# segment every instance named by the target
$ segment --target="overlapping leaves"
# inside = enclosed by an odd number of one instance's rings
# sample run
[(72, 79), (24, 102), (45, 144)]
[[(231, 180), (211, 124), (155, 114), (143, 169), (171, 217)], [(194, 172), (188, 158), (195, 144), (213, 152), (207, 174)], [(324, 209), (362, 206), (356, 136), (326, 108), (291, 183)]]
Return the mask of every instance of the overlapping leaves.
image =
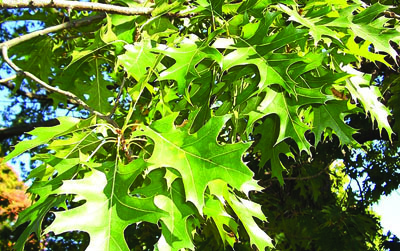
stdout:
[[(222, 128), (227, 118), (214, 117), (195, 134), (188, 134), (189, 127), (177, 128), (174, 124), (177, 113), (155, 122), (151, 127), (145, 127), (131, 135), (133, 139), (139, 136), (146, 136), (154, 140), (154, 150), (151, 158), (147, 160), (140, 158), (127, 164), (122, 164), (118, 158), (101, 163), (91, 162), (82, 162), (79, 158), (63, 160), (52, 157), (41, 158), (49, 163), (41, 167), (30, 177), (38, 179), (30, 191), (42, 198), (34, 206), (27, 210), (28, 214), (21, 218), (21, 223), (30, 219), (34, 225), (26, 230), (25, 238), (32, 231), (39, 233), (40, 221), (51, 207), (65, 207), (65, 197), (55, 197), (55, 195), (75, 196), (74, 202), (83, 204), (64, 211), (55, 212), (55, 221), (44, 231), (58, 233), (77, 230), (87, 232), (91, 240), (87, 250), (104, 250), (127, 249), (124, 233), (125, 228), (130, 224), (146, 221), (152, 223), (162, 222), (162, 236), (158, 244), (163, 249), (194, 248), (188, 228), (194, 228), (187, 222), (188, 217), (203, 214), (203, 207), (207, 216), (218, 222), (220, 216), (210, 211), (210, 205), (206, 206), (204, 195), (207, 186), (213, 181), (220, 180), (226, 190), (229, 185), (233, 188), (245, 192), (259, 188), (252, 178), (253, 174), (244, 164), (241, 159), (243, 152), (248, 148), (249, 144), (218, 145), (216, 141), (219, 130), (211, 130), (211, 128)], [(69, 149), (70, 156), (74, 150), (79, 149), (83, 157), (92, 150), (84, 147), (76, 147), (76, 145), (85, 145), (83, 140), (71, 145), (62, 143), (71, 141), (67, 138), (54, 141), (51, 145), (62, 146)], [(229, 196), (236, 206), (245, 207), (230, 191), (224, 195)], [(129, 189), (134, 182), (144, 178), (144, 183), (136, 189)], [(212, 208), (216, 206), (225, 214), (224, 203), (218, 200), (219, 206), (213, 204)], [(270, 240), (257, 240), (256, 245), (270, 245)], [(84, 172), (83, 177), (75, 180), (70, 179), (80, 171)], [(90, 135), (93, 130), (82, 129), (82, 134)], [(171, 167), (179, 172), (165, 171), (165, 167)], [(247, 219), (240, 219), (246, 227)], [(49, 135), (49, 139), (54, 139), (54, 135), (59, 136), (59, 134)], [(226, 239), (226, 234), (221, 231), (221, 237)], [(19, 247), (23, 246), (24, 240), (22, 238)], [(232, 230), (236, 233), (235, 223)], [(35, 221), (35, 217), (39, 217), (39, 222)], [(261, 217), (259, 213), (253, 216)], [(53, 177), (55, 170), (57, 175)], [(227, 243), (233, 245), (232, 241)], [(145, 174), (146, 169), (149, 174)]]
[[(33, 232), (40, 236), (42, 221), (48, 211), (55, 211), (55, 220), (45, 231), (59, 233), (76, 230), (88, 232), (90, 239), (89, 250), (128, 250), (123, 231), (130, 225), (144, 221), (161, 226), (161, 235), (157, 244), (158, 250), (196, 249), (193, 232), (201, 232), (202, 225), (210, 223), (225, 245), (234, 246), (236, 241), (246, 237), (240, 236), (239, 224), (247, 231), (250, 244), (261, 250), (272, 246), (272, 241), (260, 228), (254, 218), (266, 221), (260, 207), (248, 199), (249, 190), (261, 190), (253, 179), (253, 172), (243, 163), (242, 156), (255, 152), (261, 153), (260, 168), (271, 162), (272, 176), (283, 182), (281, 155), (294, 158), (293, 149), (310, 153), (312, 145), (307, 133), (315, 133), (315, 145), (333, 134), (337, 135), (342, 144), (353, 144), (355, 131), (344, 122), (345, 115), (358, 111), (347, 99), (347, 91), (378, 124), (380, 130), (384, 129), (391, 135), (391, 129), (388, 121), (389, 111), (379, 102), (380, 94), (369, 82), (367, 77), (351, 69), (361, 56), (373, 61), (384, 61), (384, 56), (369, 51), (370, 43), (379, 51), (396, 56), (389, 42), (399, 40), (398, 30), (384, 30), (387, 18), (375, 18), (388, 7), (379, 4), (363, 9), (359, 5), (306, 3), (301, 14), (295, 1), (285, 1), (274, 6), (272, 1), (257, 1), (231, 2), (198, 0), (193, 2), (180, 1), (170, 8), (167, 1), (155, 1), (156, 12), (150, 17), (122, 18), (114, 15), (89, 42), (77, 38), (69, 67), (62, 67), (62, 76), (55, 76), (55, 84), (74, 93), (95, 110), (104, 113), (110, 112), (114, 103), (115, 112), (107, 120), (115, 119), (113, 125), (92, 119), (84, 121), (70, 118), (59, 118), (60, 124), (50, 129), (38, 128), (30, 133), (37, 138), (19, 143), (8, 159), (41, 145), (48, 145), (38, 157), (44, 163), (29, 175), (36, 180), (30, 191), (39, 197), (38, 201), (21, 215), (18, 225), (30, 221), (16, 248), (22, 249), (26, 237)], [(194, 8), (185, 10), (197, 16), (190, 19), (176, 13), (187, 8)], [(335, 87), (340, 87), (346, 98), (334, 96)], [(108, 44), (122, 38), (125, 47)], [(356, 35), (365, 40), (359, 45), (354, 40)], [(118, 99), (111, 102), (109, 98), (117, 96), (113, 89), (119, 90)], [(256, 139), (256, 143), (250, 151), (251, 140)], [(343, 51), (353, 55), (340, 56)], [(128, 6), (137, 6), (128, 0)]]
[(57, 234), (67, 231), (71, 231), (78, 230), (87, 232), (90, 236), (90, 243), (87, 250), (127, 250), (128, 248), (124, 236), (124, 230), (129, 224), (145, 221), (153, 223), (157, 223), (160, 218), (166, 214), (154, 204), (154, 196), (144, 197), (128, 196), (129, 187), (146, 166), (141, 160), (131, 162), (127, 165), (122, 165), (111, 162), (105, 162), (89, 173), (85, 175), (83, 179), (63, 181), (62, 186), (51, 192), (54, 194), (73, 194), (78, 195), (77, 199), (82, 200), (86, 200), (84, 204), (72, 209), (55, 213), (55, 220), (46, 230), (47, 232), (52, 231)]
[(158, 166), (172, 167), (178, 170), (182, 177), (186, 195), (186, 200), (191, 202), (202, 212), (204, 205), (204, 192), (208, 183), (213, 180), (220, 179), (224, 181), (237, 190), (244, 191), (247, 186), (251, 186), (253, 182), (252, 178), (253, 174), (244, 164), (241, 160), (242, 155), (249, 145), (241, 143), (225, 145), (218, 145), (216, 139), (227, 118), (219, 117), (214, 117), (197, 132), (191, 135), (187, 133), (188, 129), (186, 126), (181, 130), (175, 128), (174, 122), (177, 114), (174, 116), (169, 116), (160, 121), (156, 121), (152, 126), (134, 134), (135, 135), (145, 134), (155, 141), (155, 147), (152, 157), (147, 161), (153, 165)]

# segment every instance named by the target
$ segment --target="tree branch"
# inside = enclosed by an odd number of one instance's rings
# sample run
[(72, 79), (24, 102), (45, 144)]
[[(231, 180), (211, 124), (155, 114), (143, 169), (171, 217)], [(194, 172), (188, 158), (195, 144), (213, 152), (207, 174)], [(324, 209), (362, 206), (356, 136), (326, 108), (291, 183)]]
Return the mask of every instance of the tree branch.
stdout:
[(8, 84), (11, 80), (14, 80), (17, 76), (18, 75), (14, 75), (12, 76), (4, 79), (0, 79), (0, 84), (4, 85), (4, 86), (8, 87), (8, 86), (4, 84)]
[(327, 173), (327, 171), (329, 168), (331, 164), (331, 163), (329, 164), (323, 169), (321, 171), (314, 175), (302, 177), (285, 177), (282, 179), (287, 180), (308, 180), (316, 178), (325, 173)]
[(50, 33), (56, 32), (61, 30), (66, 29), (83, 26), (91, 23), (95, 21), (104, 19), (106, 17), (104, 13), (98, 15), (87, 17), (77, 20), (69, 22), (67, 22), (47, 28), (30, 33), (10, 40), (2, 43), (0, 45), (0, 50), (4, 47), (6, 47), (10, 48), (18, 44), (29, 40), (36, 37), (43, 36)]
[[(46, 95), (41, 95), (30, 92), (26, 92), (19, 89), (15, 91), (17, 94), (31, 99), (44, 100), (53, 100), (50, 98)], [(13, 76), (9, 78), (3, 79), (0, 80), (0, 85), (4, 86), (13, 91), (15, 87), (16, 86), (9, 81), (13, 79), (17, 76)], [(6, 83), (5, 80), (8, 80)]]
[(8, 49), (18, 44), (31, 39), (38, 36), (41, 36), (64, 29), (81, 26), (88, 24), (96, 20), (102, 19), (105, 17), (105, 13), (99, 15), (83, 18), (75, 21), (63, 23), (59, 25), (54, 26), (15, 38), (11, 40), (1, 43), (0, 46), (4, 60), (7, 64), (18, 73), (30, 78), (47, 90), (53, 92), (66, 96), (66, 97), (98, 117), (105, 120), (114, 126), (118, 127), (115, 121), (113, 121), (110, 117), (103, 114), (95, 110), (89, 106), (82, 100), (74, 94), (68, 91), (56, 88), (46, 83), (31, 73), (23, 70), (16, 65), (12, 62), (8, 55)]
[[(54, 100), (47, 95), (36, 94), (36, 93), (25, 91), (18, 89), (17, 91), (16, 89), (16, 94), (26, 97), (30, 99), (43, 100), (47, 101), (51, 101)], [(1, 85), (8, 88), (9, 90), (14, 91), (15, 85), (10, 81), (16, 78), (16, 75), (15, 75), (8, 78), (2, 79), (0, 79), (0, 85)], [(78, 105), (75, 100), (69, 99), (67, 101), (69, 104)]]
[[(308, 180), (316, 178), (327, 172), (329, 168), (332, 163), (331, 161), (330, 163), (321, 170), (316, 174), (308, 176), (302, 177), (283, 177), (283, 180)], [(278, 179), (270, 179), (270, 181), (278, 181)], [(266, 175), (270, 175), (272, 173), (268, 172), (265, 172)]]
[(46, 83), (31, 73), (23, 70), (13, 63), (8, 56), (8, 47), (3, 45), (2, 48), (2, 54), (5, 62), (13, 69), (20, 74), (30, 78), (47, 90), (63, 95), (73, 100), (78, 104), (82, 106), (83, 108), (100, 117), (106, 117), (105, 115), (101, 113), (94, 110), (90, 107), (82, 100), (79, 98), (74, 94), (70, 92), (59, 89), (52, 86)]
[(107, 4), (88, 2), (69, 1), (61, 0), (3, 0), (0, 6), (2, 8), (55, 8), (70, 9), (91, 11), (95, 11), (111, 13), (125, 15), (150, 15), (154, 8), (142, 7), (126, 7)]
[(394, 18), (400, 20), (400, 15), (397, 15), (396, 13), (389, 11), (385, 11), (384, 14), (386, 17)]

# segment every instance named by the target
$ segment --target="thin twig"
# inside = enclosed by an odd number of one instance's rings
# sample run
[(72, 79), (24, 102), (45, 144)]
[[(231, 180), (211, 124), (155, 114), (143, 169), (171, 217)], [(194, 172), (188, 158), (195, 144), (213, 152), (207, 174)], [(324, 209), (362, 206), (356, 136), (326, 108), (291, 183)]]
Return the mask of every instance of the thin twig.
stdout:
[[(94, 110), (90, 108), (85, 102), (80, 99), (74, 94), (70, 92), (55, 88), (55, 87), (51, 86), (40, 79), (31, 73), (26, 71), (24, 71), (16, 65), (11, 61), (8, 55), (8, 47), (3, 45), (2, 48), (2, 54), (5, 62), (12, 68), (17, 72), (20, 74), (30, 78), (46, 89), (50, 91), (58, 93), (63, 95), (71, 99), (75, 100), (75, 101), (86, 109), (94, 113), (96, 113), (95, 111), (91, 111)], [(97, 114), (100, 115), (105, 116), (102, 114)]]
[(17, 75), (14, 75), (7, 78), (3, 79), (0, 79), (0, 84), (1, 84), (9, 88), (7, 85), (8, 84), (9, 84), (11, 80), (13, 80), (17, 78)]
[[(53, 100), (50, 98), (46, 95), (34, 94), (36, 93), (22, 91), (22, 90), (19, 89), (15, 91), (17, 94), (28, 98), (30, 99), (45, 100)], [(13, 91), (15, 87), (16, 86), (9, 81), (13, 78), (11, 77), (6, 79), (1, 79), (0, 84), (1, 85), (6, 87), (10, 90)], [(7, 82), (3, 82), (3, 80), (8, 80)]]
[(142, 7), (126, 7), (108, 4), (89, 2), (68, 1), (62, 0), (3, 0), (0, 6), (2, 8), (56, 8), (69, 9), (89, 11), (97, 11), (111, 13), (126, 15), (150, 15), (154, 8)]
[[(136, 6), (138, 7), (127, 7), (108, 4), (89, 2), (70, 1), (62, 0), (3, 0), (0, 4), (0, 8), (53, 8), (70, 9), (85, 11), (90, 11), (103, 12), (124, 15), (150, 15), (155, 8)], [(187, 16), (192, 15), (192, 9), (188, 9), (177, 13), (168, 13), (165, 15), (172, 16), (183, 17)]]
[(54, 87), (46, 83), (31, 73), (23, 70), (13, 63), (8, 56), (8, 47), (3, 45), (2, 48), (2, 54), (5, 62), (18, 73), (27, 77), (28, 77), (33, 80), (47, 90), (53, 92), (63, 95), (72, 100), (77, 104), (78, 104), (91, 113), (99, 117), (100, 118), (105, 120), (110, 123), (114, 126), (118, 126), (115, 121), (114, 121), (107, 116), (95, 110), (89, 106), (82, 100), (74, 94), (70, 92), (60, 89)]
[(109, 115), (108, 115), (111, 119), (114, 114), (119, 103), (119, 100), (122, 94), (126, 79), (124, 77), (122, 83), (123, 84), (121, 84), (119, 92), (115, 100), (115, 103)]
[[(29, 98), (29, 99), (44, 100), (52, 101), (53, 99), (48, 96), (49, 95), (41, 94), (37, 94), (32, 92), (24, 91), (20, 89), (15, 90), (16, 94)], [(14, 91), (15, 87), (15, 86), (12, 82), (11, 84), (11, 80), (15, 79), (17, 75), (15, 75), (8, 78), (2, 79), (0, 81), (0, 85), (1, 85), (8, 88), (10, 91)], [(68, 98), (67, 102), (74, 105), (75, 107), (78, 105), (75, 100), (69, 99)]]
[(52, 32), (55, 32), (60, 30), (84, 25), (93, 22), (94, 20), (103, 19), (106, 14), (102, 14), (81, 19), (76, 21), (68, 22), (28, 34), (5, 42), (0, 45), (1, 50), (2, 48), (2, 54), (5, 62), (19, 74), (23, 75), (30, 78), (50, 92), (53, 92), (61, 94), (74, 101), (74, 103), (78, 104), (88, 111), (102, 119), (103, 119), (110, 123), (114, 126), (118, 126), (115, 121), (114, 121), (107, 116), (95, 110), (89, 106), (82, 100), (74, 94), (70, 92), (60, 89), (54, 87), (46, 83), (31, 73), (23, 70), (16, 65), (12, 62), (8, 55), (8, 49), (20, 43), (28, 40), (38, 36), (42, 36)]
[(285, 177), (282, 179), (287, 180), (308, 180), (316, 178), (324, 173), (326, 173), (326, 172), (329, 168), (331, 164), (331, 163), (329, 164), (323, 169), (321, 171), (314, 175), (303, 177)]
[(400, 15), (397, 14), (393, 12), (387, 11), (385, 11), (384, 14), (386, 17), (394, 18), (400, 20)]
[(77, 27), (89, 24), (97, 20), (101, 20), (105, 18), (107, 16), (104, 13), (97, 15), (83, 18), (75, 21), (69, 22), (67, 22), (47, 28), (30, 33), (10, 40), (2, 43), (0, 44), (0, 48), (3, 48), (5, 46), (9, 48), (18, 44), (29, 40), (36, 37), (43, 36), (47, 34), (70, 28)]

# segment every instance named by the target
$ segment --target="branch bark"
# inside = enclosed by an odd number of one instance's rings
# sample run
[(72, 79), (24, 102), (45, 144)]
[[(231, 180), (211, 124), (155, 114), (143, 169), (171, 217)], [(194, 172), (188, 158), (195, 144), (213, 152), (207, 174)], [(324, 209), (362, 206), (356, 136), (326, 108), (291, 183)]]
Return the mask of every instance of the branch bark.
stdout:
[[(41, 95), (30, 92), (26, 92), (19, 89), (15, 91), (17, 94), (31, 99), (44, 100), (53, 100), (50, 98), (46, 95)], [(9, 81), (15, 78), (15, 76), (12, 76), (12, 77), (5, 79), (1, 79), (0, 81), (0, 85), (7, 87), (9, 90), (13, 91), (15, 87), (16, 86)]]
[(13, 63), (8, 56), (8, 47), (3, 45), (2, 48), (2, 53), (4, 61), (13, 69), (20, 74), (30, 78), (47, 90), (53, 92), (58, 93), (65, 96), (70, 99), (74, 100), (77, 104), (81, 105), (84, 109), (88, 110), (92, 113), (102, 118), (108, 117), (103, 114), (97, 111), (96, 111), (89, 106), (82, 100), (79, 98), (74, 94), (70, 92), (59, 89), (52, 86), (46, 83), (31, 73), (23, 70)]
[(2, 43), (0, 45), (0, 49), (3, 49), (3, 47), (7, 47), (10, 48), (18, 44), (39, 36), (42, 36), (65, 29), (66, 29), (83, 26), (91, 23), (95, 21), (104, 19), (106, 17), (104, 13), (98, 15), (87, 17), (77, 20), (69, 22), (67, 22), (47, 28), (30, 33), (10, 40)]
[(68, 91), (56, 88), (48, 84), (37, 77), (33, 74), (29, 72), (23, 70), (16, 65), (12, 62), (8, 55), (8, 49), (18, 44), (36, 37), (59, 31), (59, 30), (82, 26), (104, 18), (105, 14), (103, 13), (101, 14), (80, 19), (75, 21), (63, 23), (59, 25), (54, 26), (28, 34), (18, 37), (0, 44), (2, 51), (3, 58), (6, 63), (19, 74), (23, 75), (33, 80), (47, 90), (53, 92), (66, 96), (66, 97), (98, 117), (105, 120), (114, 126), (118, 127), (115, 121), (113, 121), (110, 117), (103, 114), (95, 110), (89, 106), (82, 100), (74, 94)]
[(69, 1), (61, 0), (3, 0), (0, 6), (2, 8), (55, 8), (70, 9), (79, 10), (94, 11), (111, 13), (125, 15), (150, 15), (154, 8), (142, 7), (126, 7), (107, 4), (88, 2)]
[[(37, 94), (32, 92), (24, 91), (20, 89), (19, 89), (15, 91), (16, 93), (17, 94), (30, 99), (43, 100), (52, 102), (54, 100), (48, 96), (49, 95)], [(10, 81), (16, 78), (16, 75), (15, 75), (8, 78), (2, 79), (0, 79), (0, 85), (1, 85), (8, 88), (10, 91), (14, 91), (15, 85)], [(69, 99), (67, 100), (68, 104), (78, 105), (75, 100)]]
[(314, 175), (302, 177), (285, 177), (282, 179), (287, 180), (308, 180), (316, 178), (327, 172), (329, 168), (332, 163), (329, 163), (326, 167), (316, 174)]
[(7, 84), (11, 81), (15, 79), (17, 76), (18, 75), (14, 75), (7, 78), (3, 79), (0, 79), (0, 84), (4, 85), (4, 86), (8, 87), (8, 86), (4, 84)]

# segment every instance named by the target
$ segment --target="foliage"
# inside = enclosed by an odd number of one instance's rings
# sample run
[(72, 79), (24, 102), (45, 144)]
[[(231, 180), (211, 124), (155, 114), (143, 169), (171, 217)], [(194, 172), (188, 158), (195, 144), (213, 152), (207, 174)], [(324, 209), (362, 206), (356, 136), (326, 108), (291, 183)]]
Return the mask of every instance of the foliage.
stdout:
[[(355, 138), (356, 129), (347, 123), (346, 117), (365, 113), (378, 130), (392, 140), (393, 134), (389, 119), (390, 111), (381, 101), (383, 97), (371, 74), (366, 74), (357, 68), (366, 61), (392, 68), (397, 56), (396, 46), (400, 41), (400, 27), (397, 20), (384, 15), (391, 7), (378, 3), (367, 5), (360, 1), (282, 1), (176, 1), (172, 4), (164, 0), (148, 1), (141, 3), (127, 0), (111, 2), (129, 8), (150, 7), (147, 15), (124, 15), (116, 13), (98, 17), (94, 12), (58, 9), (21, 10), (21, 15), (7, 17), (4, 21), (32, 19), (42, 20), (45, 27), (51, 27), (63, 21), (75, 24), (45, 35), (32, 36), (26, 41), (11, 40), (2, 44), (3, 58), (16, 72), (15, 85), (47, 96), (54, 109), (60, 105), (80, 112), (80, 118), (58, 117), (59, 124), (49, 128), (37, 128), (28, 133), (33, 137), (17, 144), (6, 160), (11, 159), (28, 150), (36, 151), (35, 159), (40, 163), (27, 177), (34, 180), (29, 190), (36, 202), (19, 215), (16, 227), (26, 224), (15, 247), (21, 251), (32, 232), (39, 236), (52, 232), (56, 235), (71, 231), (82, 231), (90, 235), (87, 250), (127, 250), (131, 247), (125, 231), (130, 228), (161, 229), (151, 240), (142, 241), (143, 248), (165, 250), (194, 249), (203, 245), (214, 245), (215, 250), (226, 248), (254, 248), (321, 249), (331, 244), (323, 241), (332, 233), (339, 238), (345, 238), (340, 247), (352, 249), (372, 249), (383, 242), (376, 217), (341, 190), (345, 177), (340, 167), (334, 167), (325, 161), (341, 157), (335, 155), (328, 158), (315, 152), (328, 140), (338, 140), (335, 150), (345, 146), (350, 149), (359, 145)], [(278, 200), (276, 193), (284, 183), (288, 190), (296, 192), (296, 198), (312, 197), (311, 201), (269, 204), (265, 200)], [(327, 169), (333, 175), (310, 182), (284, 182), (294, 172), (325, 174)], [(296, 208), (298, 202), (307, 209), (283, 224), (279, 220), (286, 208)], [(309, 229), (318, 229), (321, 235), (307, 243)], [(356, 231), (360, 241), (355, 243), (347, 233)], [(310, 164), (304, 160), (313, 154), (320, 161)], [(287, 235), (268, 229), (279, 224)], [(50, 212), (54, 213), (54, 220), (45, 225)], [(274, 187), (265, 186), (265, 181), (274, 182), (278, 181)], [(74, 22), (81, 18), (88, 21), (83, 24)], [(305, 238), (288, 241), (295, 235)], [(314, 208), (309, 210), (307, 203), (313, 204)], [(360, 224), (365, 232), (358, 232)]]
[(9, 238), (9, 236), (12, 236), (12, 225), (15, 223), (18, 213), (26, 208), (31, 204), (28, 198), (25, 193), (26, 187), (23, 182), (19, 180), (17, 175), (11, 167), (4, 163), (2, 159), (0, 159), (0, 220), (1, 224), (0, 231), (1, 238), (0, 239), (0, 246), (2, 250), (6, 250), (11, 248), (12, 242)]

